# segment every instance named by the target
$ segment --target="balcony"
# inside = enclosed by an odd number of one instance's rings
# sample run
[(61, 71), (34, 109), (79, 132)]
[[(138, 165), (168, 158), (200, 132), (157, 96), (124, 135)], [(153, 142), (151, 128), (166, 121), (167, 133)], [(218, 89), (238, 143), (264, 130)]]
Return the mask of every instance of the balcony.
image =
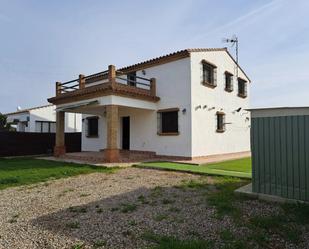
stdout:
[(115, 95), (146, 100), (154, 102), (158, 101), (160, 98), (156, 96), (156, 78), (151, 78), (149, 79), (132, 74), (132, 72), (123, 72), (115, 69), (115, 66), (109, 65), (108, 70), (87, 76), (80, 74), (78, 79), (73, 80), (66, 82), (56, 82), (56, 93), (54, 97), (48, 99), (49, 102), (55, 104), (61, 104), (103, 96), (111, 95)]

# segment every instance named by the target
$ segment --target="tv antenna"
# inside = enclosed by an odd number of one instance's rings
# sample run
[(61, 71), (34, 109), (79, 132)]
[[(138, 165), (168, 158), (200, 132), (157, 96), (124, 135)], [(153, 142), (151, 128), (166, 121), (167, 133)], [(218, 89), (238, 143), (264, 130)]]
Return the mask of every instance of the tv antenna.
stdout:
[(236, 54), (236, 62), (237, 66), (236, 71), (236, 75), (238, 78), (238, 66), (239, 62), (238, 57), (238, 37), (235, 35), (233, 35), (232, 38), (224, 38), (223, 37), (222, 42), (226, 43), (230, 43), (232, 48), (233, 47), (235, 46)]

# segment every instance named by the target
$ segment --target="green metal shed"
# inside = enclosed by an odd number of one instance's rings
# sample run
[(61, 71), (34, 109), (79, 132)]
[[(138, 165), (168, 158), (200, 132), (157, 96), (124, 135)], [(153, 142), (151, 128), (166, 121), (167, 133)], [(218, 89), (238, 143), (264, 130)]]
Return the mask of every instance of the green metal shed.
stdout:
[(283, 107), (281, 108), (251, 109), (251, 140), (252, 162), (252, 190), (253, 192), (279, 196), (281, 197), (305, 201), (309, 201), (309, 107)]

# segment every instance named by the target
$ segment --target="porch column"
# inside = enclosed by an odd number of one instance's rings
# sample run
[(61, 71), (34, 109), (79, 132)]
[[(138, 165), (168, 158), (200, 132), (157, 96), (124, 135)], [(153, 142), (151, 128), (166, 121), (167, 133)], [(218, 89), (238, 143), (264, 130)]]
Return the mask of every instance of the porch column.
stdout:
[(106, 108), (106, 112), (107, 132), (107, 139), (106, 150), (105, 148), (104, 153), (105, 159), (109, 162), (118, 162), (119, 160), (119, 150), (117, 145), (118, 135), (118, 106), (116, 105), (107, 105)]
[(64, 128), (65, 120), (65, 112), (61, 111), (57, 111), (59, 112), (56, 112), (56, 138), (54, 150), (54, 156), (57, 157), (58, 157), (65, 154), (66, 150), (65, 145), (65, 132)]

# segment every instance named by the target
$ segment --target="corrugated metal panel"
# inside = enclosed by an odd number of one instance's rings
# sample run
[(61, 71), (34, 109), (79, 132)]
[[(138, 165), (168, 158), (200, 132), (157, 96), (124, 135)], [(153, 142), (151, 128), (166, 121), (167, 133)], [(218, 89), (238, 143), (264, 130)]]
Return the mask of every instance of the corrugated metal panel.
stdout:
[(272, 117), (252, 118), (251, 133), (252, 161), (253, 191), (266, 194), (276, 195), (288, 198), (309, 201), (309, 116), (283, 116), (281, 117)]

